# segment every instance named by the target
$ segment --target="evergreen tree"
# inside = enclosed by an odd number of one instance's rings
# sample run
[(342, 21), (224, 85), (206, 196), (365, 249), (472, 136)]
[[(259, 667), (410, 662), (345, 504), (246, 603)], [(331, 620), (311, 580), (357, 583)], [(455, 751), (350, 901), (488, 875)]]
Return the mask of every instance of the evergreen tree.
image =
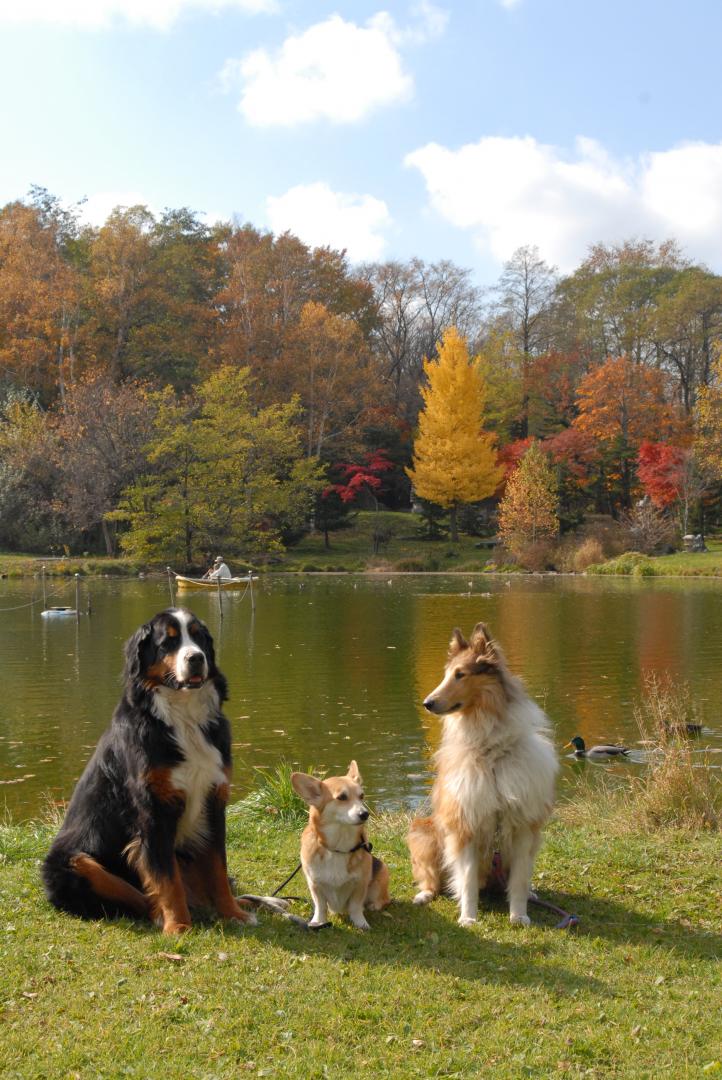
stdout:
[(457, 510), (460, 505), (478, 502), (494, 493), (503, 472), (497, 464), (493, 437), (482, 429), (486, 398), (486, 387), (476, 361), (470, 362), (466, 341), (451, 327), (444, 336), (436, 360), (425, 360), (424, 369), (428, 384), (422, 390), (424, 406), (419, 418), (419, 430), (414, 446), (413, 468), (406, 470), (418, 495), (449, 510), (452, 542), (458, 542)]

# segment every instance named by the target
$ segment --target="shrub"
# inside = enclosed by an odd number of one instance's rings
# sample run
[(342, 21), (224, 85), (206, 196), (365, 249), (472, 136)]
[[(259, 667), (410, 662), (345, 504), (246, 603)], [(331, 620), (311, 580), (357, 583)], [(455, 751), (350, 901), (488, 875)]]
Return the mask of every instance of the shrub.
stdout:
[(653, 564), (646, 555), (635, 551), (630, 551), (614, 559), (602, 564), (594, 564), (587, 567), (587, 573), (603, 575), (621, 575), (650, 576), (655, 573)]
[(428, 564), (423, 560), (419, 558), (410, 557), (402, 559), (395, 563), (393, 569), (397, 572), (415, 573), (420, 572), (424, 572), (428, 570)]
[[(243, 799), (229, 807), (229, 814), (246, 813), (256, 817), (273, 818), (281, 822), (295, 825), (304, 823), (308, 815), (308, 807), (296, 793), (291, 783), (291, 774), (295, 767), (283, 760), (272, 769), (255, 768), (260, 780), (257, 787)], [(319, 771), (309, 767), (302, 770), (319, 776)]]
[(575, 534), (578, 541), (591, 540), (598, 541), (602, 549), (604, 558), (608, 559), (621, 554), (628, 548), (628, 541), (623, 528), (621, 524), (609, 515), (599, 514), (589, 514)]
[(518, 543), (515, 548), (514, 553), (517, 564), (523, 568), (532, 572), (541, 572), (547, 570), (555, 569), (555, 545), (549, 537), (534, 542)]
[(605, 554), (599, 539), (589, 537), (579, 542), (577, 537), (568, 536), (564, 538), (557, 549), (555, 557), (557, 568), (562, 571), (580, 573), (586, 570), (588, 566), (598, 564), (604, 560)]
[(666, 515), (647, 500), (642, 500), (622, 518), (621, 522), (626, 542), (625, 547), (646, 554), (667, 552), (674, 549), (678, 538), (678, 533), (674, 522)]

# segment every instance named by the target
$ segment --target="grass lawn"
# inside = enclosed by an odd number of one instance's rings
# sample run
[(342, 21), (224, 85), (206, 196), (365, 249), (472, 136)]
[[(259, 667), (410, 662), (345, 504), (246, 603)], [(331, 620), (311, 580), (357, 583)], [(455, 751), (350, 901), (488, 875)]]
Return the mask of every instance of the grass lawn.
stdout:
[[(415, 909), (402, 818), (378, 818), (371, 831), (377, 852), (390, 864), (394, 902), (386, 913), (371, 914), (372, 931), (365, 935), (340, 922), (320, 933), (308, 933), (277, 917), (261, 914), (259, 927), (243, 931), (219, 924), (200, 925), (180, 940), (165, 938), (152, 928), (128, 922), (86, 923), (55, 913), (43, 898), (37, 868), (52, 833), (46, 826), (8, 826), (0, 830), (0, 1071), (4, 1077), (290, 1077), (700, 1077), (722, 1073), (721, 1025), (722, 888), (719, 832), (669, 830), (646, 835), (611, 833), (601, 820), (583, 826), (564, 820), (564, 809), (548, 831), (535, 882), (541, 893), (582, 917), (577, 932), (555, 931), (552, 918), (532, 908), (533, 928), (511, 929), (501, 904), (485, 905), (475, 928), (459, 929), (453, 903), (442, 899), (426, 909)], [(297, 862), (299, 828), (236, 809), (230, 816), (229, 863), (243, 890), (271, 892)], [(300, 875), (286, 891), (307, 895)]]
[[(427, 540), (423, 534), (423, 521), (415, 514), (385, 511), (375, 512), (361, 511), (355, 517), (352, 527), (331, 533), (329, 537), (331, 547), (326, 549), (323, 533), (308, 534), (296, 545), (289, 549), (284, 557), (284, 568), (310, 571), (331, 569), (352, 570), (376, 569), (405, 571), (484, 570), (493, 550), (487, 546), (479, 547), (480, 538), (461, 534), (458, 543), (452, 543), (448, 536), (440, 540)], [(378, 528), (388, 530), (390, 539), (382, 545), (377, 555), (373, 551), (373, 531)]]
[[(410, 513), (361, 511), (355, 516), (352, 527), (330, 534), (330, 548), (326, 548), (322, 533), (309, 534), (274, 561), (257, 566), (261, 572), (367, 571), (396, 572), (464, 572), (519, 571), (515, 564), (499, 567), (490, 564), (493, 549), (475, 536), (462, 535), (454, 545), (448, 537), (431, 541), (424, 538), (421, 518)], [(722, 576), (722, 539), (707, 540), (709, 551), (701, 554), (685, 553), (654, 557), (628, 553), (589, 569), (587, 573), (611, 575), (656, 576)], [(165, 564), (151, 567), (131, 559), (94, 556), (45, 560), (46, 575), (95, 575), (136, 576), (141, 569), (165, 575)], [(37, 556), (0, 553), (0, 576), (25, 577), (39, 574), (44, 560)], [(373, 551), (373, 530), (380, 528), (388, 530), (390, 537), (375, 555)], [(241, 560), (229, 558), (230, 567), (237, 572), (243, 572), (248, 565)]]

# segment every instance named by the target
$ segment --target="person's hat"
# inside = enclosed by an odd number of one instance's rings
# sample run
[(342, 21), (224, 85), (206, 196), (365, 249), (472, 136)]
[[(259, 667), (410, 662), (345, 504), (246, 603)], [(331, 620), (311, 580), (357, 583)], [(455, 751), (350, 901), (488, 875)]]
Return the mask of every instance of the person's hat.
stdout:
[(220, 555), (215, 558), (215, 563), (221, 563), (224, 561), (223, 559)]

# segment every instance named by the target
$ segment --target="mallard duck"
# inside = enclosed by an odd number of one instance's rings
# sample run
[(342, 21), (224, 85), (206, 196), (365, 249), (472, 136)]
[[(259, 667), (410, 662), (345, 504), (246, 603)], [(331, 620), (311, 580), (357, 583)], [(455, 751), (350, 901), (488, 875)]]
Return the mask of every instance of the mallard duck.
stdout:
[(573, 747), (574, 751), (575, 757), (598, 761), (611, 759), (622, 756), (627, 756), (630, 752), (628, 748), (619, 745), (603, 744), (587, 749), (583, 737), (577, 736), (565, 745), (564, 749)]
[(682, 721), (670, 722), (664, 724), (665, 731), (669, 734), (701, 735), (703, 729), (703, 725), (699, 723), (686, 722)]

